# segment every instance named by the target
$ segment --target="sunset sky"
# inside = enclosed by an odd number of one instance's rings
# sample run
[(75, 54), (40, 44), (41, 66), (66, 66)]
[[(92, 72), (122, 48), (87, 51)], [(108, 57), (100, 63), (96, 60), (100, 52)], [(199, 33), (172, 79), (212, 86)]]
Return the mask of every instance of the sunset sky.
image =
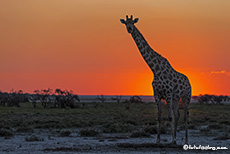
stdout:
[(130, 34), (128, 34), (124, 25), (120, 23), (120, 19), (128, 15), (132, 15), (140, 19), (136, 26), (144, 36), (151, 47), (167, 59), (176, 70), (186, 75), (190, 80), (192, 87), (192, 95), (207, 94), (226, 95), (230, 95), (230, 0), (224, 0), (140, 0), (63, 0), (0, 0), (0, 91), (10, 91), (12, 88), (16, 90), (22, 89), (26, 92), (33, 92), (35, 89), (50, 88), (72, 89), (76, 94), (83, 95), (153, 95), (152, 84), (153, 74), (142, 58)]

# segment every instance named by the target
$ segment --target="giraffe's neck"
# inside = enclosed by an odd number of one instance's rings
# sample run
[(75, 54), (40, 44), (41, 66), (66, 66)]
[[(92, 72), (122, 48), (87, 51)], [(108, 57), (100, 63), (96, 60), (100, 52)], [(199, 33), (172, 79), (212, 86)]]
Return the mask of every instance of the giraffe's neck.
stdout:
[(160, 64), (159, 57), (161, 57), (161, 55), (160, 55), (152, 49), (142, 35), (136, 27), (134, 25), (134, 29), (132, 33), (131, 34), (141, 54), (143, 58), (146, 62), (154, 74), (161, 68), (159, 68)]

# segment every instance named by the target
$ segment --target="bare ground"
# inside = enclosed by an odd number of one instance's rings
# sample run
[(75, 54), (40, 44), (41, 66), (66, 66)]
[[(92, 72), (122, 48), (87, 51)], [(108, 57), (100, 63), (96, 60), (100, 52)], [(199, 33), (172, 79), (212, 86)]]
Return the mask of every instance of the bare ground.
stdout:
[[(230, 153), (230, 139), (225, 137), (219, 132), (213, 132), (213, 135), (208, 135), (197, 130), (189, 130), (189, 144), (193, 146), (200, 146), (198, 145), (213, 147), (227, 147), (228, 150), (185, 150), (183, 149), (184, 139), (184, 130), (177, 133), (177, 145), (170, 145), (170, 134), (162, 134), (161, 140), (162, 144), (158, 145), (154, 144), (155, 142), (156, 135), (152, 135), (148, 137), (131, 138), (129, 133), (103, 133), (97, 137), (80, 137), (78, 129), (68, 129), (71, 133), (70, 135), (65, 137), (61, 137), (59, 133), (55, 130), (36, 129), (33, 133), (16, 133), (13, 137), (7, 138), (0, 137), (0, 153), (65, 153), (107, 153), (111, 154), (120, 153), (128, 153), (132, 154), (149, 153), (153, 154), (162, 153)], [(31, 141), (25, 140), (32, 136), (36, 136), (40, 141)]]
[[(84, 107), (73, 109), (55, 109), (49, 108), (45, 109), (40, 106), (34, 109), (30, 103), (23, 103), (20, 108), (14, 107), (0, 107), (0, 154), (11, 153), (78, 153), (110, 153), (108, 154), (120, 153), (136, 154), (145, 153), (230, 153), (230, 123), (229, 119), (230, 113), (230, 105), (210, 105), (190, 104), (190, 111), (189, 136), (189, 144), (193, 146), (225, 147), (229, 150), (183, 150), (184, 140), (184, 131), (183, 117), (179, 122), (177, 136), (177, 146), (169, 144), (171, 140), (167, 117), (167, 106), (163, 105), (163, 125), (161, 140), (162, 144), (155, 144), (156, 134), (156, 129), (157, 109), (155, 103), (143, 103), (145, 104), (136, 103), (132, 104), (128, 103), (89, 103)], [(143, 132), (134, 135), (135, 130)], [(181, 115), (183, 115), (183, 109), (180, 109)], [(95, 136), (93, 137), (81, 137), (83, 136)], [(83, 134), (81, 130), (86, 130)], [(151, 133), (151, 135), (145, 133)]]

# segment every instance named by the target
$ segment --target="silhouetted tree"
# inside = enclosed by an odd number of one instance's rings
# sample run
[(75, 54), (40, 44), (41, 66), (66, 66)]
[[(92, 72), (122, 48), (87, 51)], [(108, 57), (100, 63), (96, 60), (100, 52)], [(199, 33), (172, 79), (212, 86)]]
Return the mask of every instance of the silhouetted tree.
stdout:
[(198, 98), (198, 102), (201, 104), (205, 104), (204, 103), (208, 104), (208, 102), (210, 102), (212, 98), (212, 96), (210, 95), (204, 94), (206, 95), (200, 95), (199, 100)]
[(100, 102), (104, 103), (106, 99), (104, 95), (98, 95), (96, 98), (96, 99), (102, 101)]
[(224, 96), (222, 95), (218, 96), (214, 95), (210, 95), (204, 94), (206, 95), (200, 95), (198, 101), (200, 104), (205, 104), (203, 103), (209, 104), (207, 103), (212, 102), (212, 104), (221, 104), (222, 101), (224, 101), (228, 100), (228, 96)]
[(56, 89), (55, 92), (57, 94), (56, 96), (57, 102), (58, 107), (63, 108), (67, 107), (74, 108), (75, 106), (74, 102), (75, 103), (76, 102), (80, 102), (80, 100), (78, 96), (79, 95), (74, 95), (72, 90), (66, 90)]
[(132, 103), (142, 103), (142, 100), (140, 96), (135, 95), (131, 97), (130, 97), (129, 101)]
[(8, 101), (9, 95), (9, 94), (5, 92), (1, 92), (0, 90), (0, 104), (1, 106), (5, 106)]
[(46, 108), (47, 107), (47, 103), (49, 103), (49, 98), (48, 100), (49, 97), (52, 93), (52, 89), (48, 88), (48, 89), (34, 90), (34, 92), (41, 102), (43, 107)]
[(213, 96), (213, 100), (215, 103), (220, 105), (221, 101), (223, 100), (223, 96)]
[(22, 90), (15, 91), (17, 90), (12, 89), (9, 94), (8, 97), (8, 102), (7, 106), (15, 106), (20, 107), (20, 103), (23, 102), (24, 99), (23, 92)]
[(117, 96), (119, 95), (115, 96), (117, 97), (112, 97), (111, 99), (118, 102), (119, 104), (122, 98), (122, 95)]

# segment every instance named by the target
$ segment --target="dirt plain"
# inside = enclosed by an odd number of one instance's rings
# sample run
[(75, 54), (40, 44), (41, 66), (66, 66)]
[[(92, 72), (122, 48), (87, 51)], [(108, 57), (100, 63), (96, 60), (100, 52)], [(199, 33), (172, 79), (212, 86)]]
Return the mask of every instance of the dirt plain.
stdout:
[[(31, 104), (27, 103), (23, 103), (20, 108), (14, 107), (0, 107), (1, 112), (0, 123), (0, 153), (107, 153), (111, 154), (116, 153), (135, 153), (133, 154), (147, 153), (230, 153), (230, 139), (229, 135), (230, 131), (229, 111), (230, 105), (210, 105), (190, 104), (189, 142), (190, 146), (219, 147), (225, 147), (229, 149), (221, 150), (201, 150), (183, 149), (184, 139), (183, 118), (180, 118), (177, 135), (177, 145), (171, 145), (170, 127), (167, 118), (167, 107), (163, 106), (163, 124), (161, 140), (162, 144), (158, 145), (154, 144), (156, 140), (156, 107), (154, 103), (135, 104), (115, 103), (89, 103), (83, 107), (80, 103), (76, 109), (55, 109), (49, 108), (45, 109), (41, 107), (33, 108)], [(180, 109), (181, 117), (183, 117), (183, 109)]]

